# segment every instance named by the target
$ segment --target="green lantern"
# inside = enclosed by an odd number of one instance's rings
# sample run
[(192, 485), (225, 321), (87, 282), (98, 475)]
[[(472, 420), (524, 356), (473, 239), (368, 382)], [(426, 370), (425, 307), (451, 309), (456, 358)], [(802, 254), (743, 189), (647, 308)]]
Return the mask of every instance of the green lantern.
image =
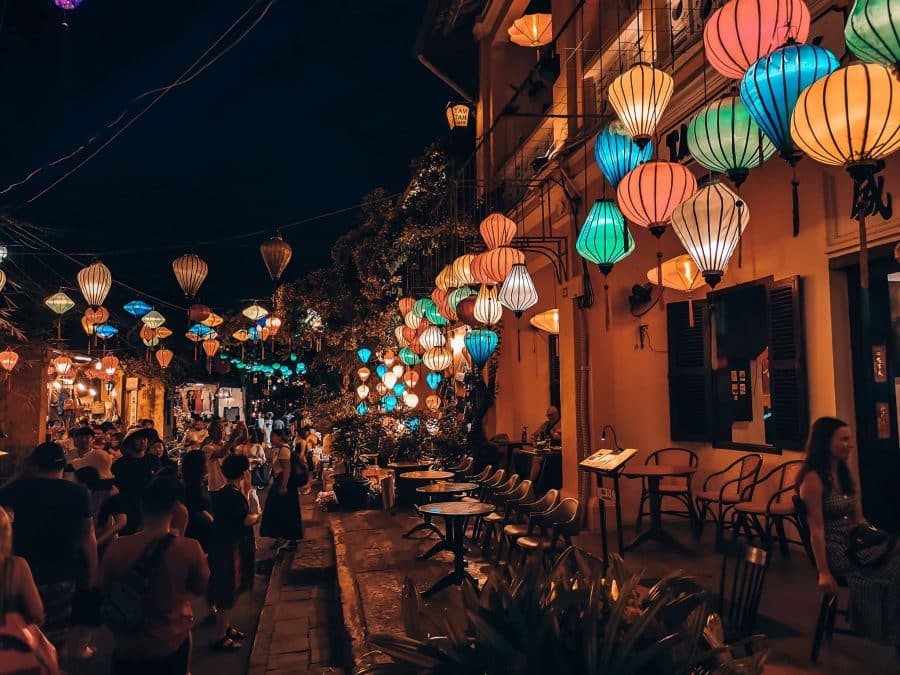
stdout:
[(452, 311), (455, 312), (459, 303), (465, 298), (476, 294), (475, 290), (468, 286), (462, 286), (450, 292), (448, 296), (448, 304)]
[(433, 324), (437, 326), (441, 326), (449, 324), (449, 320), (439, 313), (437, 306), (432, 303), (432, 304), (426, 307), (424, 316)]
[(891, 8), (892, 0), (856, 0), (850, 12), (845, 29), (845, 38), (848, 48), (862, 61), (881, 64), (895, 68), (900, 66), (900, 10), (895, 6)]
[(775, 146), (761, 131), (739, 96), (728, 96), (704, 106), (691, 120), (687, 129), (687, 145), (692, 156), (704, 167), (712, 171), (726, 174), (736, 187), (746, 179), (750, 169), (757, 167), (776, 152)]
[(424, 318), (426, 312), (429, 307), (436, 307), (430, 298), (423, 298), (416, 301), (412, 310), (413, 315), (418, 319)]
[(405, 364), (409, 366), (413, 366), (419, 363), (421, 359), (413, 350), (407, 347), (405, 347), (399, 350), (399, 357)]
[(614, 201), (607, 199), (595, 201), (579, 234), (576, 244), (576, 251), (584, 258), (597, 264), (604, 275), (608, 275), (612, 271), (613, 265), (630, 255), (635, 247), (635, 242), (625, 224), (624, 217)]

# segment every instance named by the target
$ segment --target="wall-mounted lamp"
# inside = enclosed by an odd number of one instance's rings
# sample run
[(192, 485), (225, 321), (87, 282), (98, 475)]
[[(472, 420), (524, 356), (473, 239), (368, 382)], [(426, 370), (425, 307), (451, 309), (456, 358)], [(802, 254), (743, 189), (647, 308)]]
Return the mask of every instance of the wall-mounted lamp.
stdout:
[(451, 101), (447, 103), (446, 110), (445, 110), (448, 123), (451, 130), (458, 128), (467, 128), (469, 124), (470, 112), (469, 104)]

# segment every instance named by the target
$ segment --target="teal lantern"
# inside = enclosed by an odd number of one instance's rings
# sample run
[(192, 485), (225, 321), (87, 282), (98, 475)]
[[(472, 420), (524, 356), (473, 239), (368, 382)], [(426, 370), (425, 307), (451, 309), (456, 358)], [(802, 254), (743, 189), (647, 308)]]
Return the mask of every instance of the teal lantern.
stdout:
[(149, 313), (153, 309), (150, 305), (143, 301), (139, 300), (135, 300), (126, 304), (124, 307), (125, 311), (139, 319)]
[(419, 319), (424, 317), (429, 307), (433, 307), (436, 309), (434, 302), (429, 298), (423, 298), (416, 301), (413, 307), (412, 312), (415, 317)]
[(406, 389), (405, 384), (398, 382), (391, 388), (396, 396), (401, 397), (405, 393)]
[(379, 378), (383, 378), (385, 374), (386, 374), (388, 370), (386, 366), (383, 364), (379, 364), (376, 369), (376, 374), (377, 374)]
[(775, 154), (776, 148), (762, 132), (738, 96), (728, 96), (703, 107), (690, 121), (687, 128), (687, 143), (690, 153), (699, 164), (712, 171), (726, 174), (736, 187), (741, 185), (751, 170)]
[(450, 309), (454, 312), (456, 312), (457, 306), (464, 298), (477, 294), (475, 290), (468, 286), (462, 286), (450, 292), (447, 299)]
[(595, 160), (607, 181), (615, 188), (625, 175), (642, 163), (649, 161), (653, 153), (653, 146), (650, 141), (642, 148), (637, 145), (627, 133), (620, 122), (615, 122), (600, 132), (595, 140), (594, 149)]
[(271, 367), (275, 370), (280, 370), (282, 366), (281, 365), (279, 362), (273, 362)]
[(356, 407), (357, 412), (361, 416), (365, 415), (368, 412), (369, 408), (367, 404), (363, 402), (360, 402)]
[(849, 14), (845, 28), (845, 38), (848, 48), (862, 61), (882, 64), (897, 70), (900, 65), (900, 10), (892, 0), (856, 0)]
[(405, 364), (409, 366), (413, 366), (417, 364), (421, 361), (420, 357), (411, 349), (407, 347), (405, 347), (399, 350), (399, 357)]
[(296, 373), (301, 375), (306, 373), (307, 371), (307, 367), (305, 363), (303, 362), (298, 362), (295, 367), (295, 371)]
[(369, 349), (364, 347), (357, 350), (357, 355), (360, 361), (364, 364), (368, 362), (372, 355), (372, 351)]
[(434, 325), (440, 326), (449, 324), (449, 320), (439, 313), (437, 306), (432, 301), (431, 305), (426, 307), (424, 316)]
[(476, 329), (468, 332), (465, 337), (465, 345), (475, 365), (481, 367), (486, 363), (496, 348), (499, 340), (498, 336), (494, 331), (487, 329)]
[(420, 424), (420, 418), (414, 417), (406, 420), (404, 423), (407, 429), (411, 432), (415, 432), (419, 428)]
[(436, 389), (441, 382), (443, 378), (439, 373), (432, 371), (427, 374), (425, 379), (427, 384), (432, 390)]
[(298, 360), (298, 355), (295, 353), (291, 353), (289, 356), (290, 361), (295, 362)]
[(386, 412), (390, 412), (394, 410), (397, 404), (398, 400), (394, 395), (389, 394), (382, 397), (381, 400), (382, 406)]

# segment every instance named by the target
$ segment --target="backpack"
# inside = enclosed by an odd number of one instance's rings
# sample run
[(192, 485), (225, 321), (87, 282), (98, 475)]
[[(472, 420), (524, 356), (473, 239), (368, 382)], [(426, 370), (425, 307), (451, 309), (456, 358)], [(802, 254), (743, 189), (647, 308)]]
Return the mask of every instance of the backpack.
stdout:
[(298, 486), (299, 487), (305, 486), (309, 481), (309, 475), (308, 468), (304, 459), (298, 452), (292, 450), (290, 460), (291, 470)]
[(135, 632), (142, 627), (144, 616), (144, 606), (152, 581), (159, 572), (165, 553), (176, 537), (171, 533), (161, 539), (151, 543), (123, 577), (111, 582), (104, 588), (100, 611), (102, 622), (116, 634)]

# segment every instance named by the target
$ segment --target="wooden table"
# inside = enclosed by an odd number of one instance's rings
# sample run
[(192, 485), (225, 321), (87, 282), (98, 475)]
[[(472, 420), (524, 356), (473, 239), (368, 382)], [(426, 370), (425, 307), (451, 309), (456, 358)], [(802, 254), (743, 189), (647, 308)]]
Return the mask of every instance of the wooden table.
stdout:
[(504, 460), (505, 468), (508, 474), (514, 473), (514, 456), (516, 450), (520, 450), (524, 447), (533, 445), (530, 441), (499, 440), (491, 442), (499, 448), (504, 448)]
[(429, 469), (433, 465), (431, 461), (417, 461), (400, 461), (389, 463), (386, 468), (395, 470), (398, 476), (406, 472)]
[(650, 508), (650, 520), (651, 524), (649, 529), (637, 535), (633, 541), (624, 548), (630, 550), (647, 541), (654, 540), (686, 552), (689, 550), (664, 530), (662, 526), (662, 513), (661, 506), (662, 496), (659, 488), (661, 479), (669, 477), (690, 477), (697, 471), (697, 467), (682, 465), (648, 464), (623, 471), (623, 475), (629, 478), (646, 478)]
[(548, 448), (544, 449), (528, 448), (523, 447), (520, 451), (520, 454), (531, 457), (531, 464), (528, 479), (532, 480), (536, 493), (543, 493), (552, 488), (558, 488), (562, 485), (547, 485), (548, 478), (545, 471), (548, 464), (548, 460), (555, 462), (561, 462), (562, 448)]
[[(408, 471), (397, 476), (404, 481), (404, 487), (401, 489), (398, 485), (398, 494), (403, 496), (402, 501), (406, 502), (408, 498), (414, 504), (416, 500), (409, 498), (420, 492), (420, 487), (405, 487), (412, 482), (427, 482), (444, 481), (454, 478), (454, 472), (430, 470), (423, 470), (419, 471)], [(430, 517), (425, 516), (424, 522), (418, 524), (402, 535), (404, 538), (408, 538), (416, 532), (427, 530), (435, 533), (443, 537), (443, 533), (431, 523)]]
[(418, 460), (402, 460), (387, 464), (387, 468), (394, 471), (397, 479), (396, 484), (396, 491), (397, 495), (396, 506), (409, 506), (414, 503), (415, 491), (412, 483), (401, 483), (399, 479), (410, 473), (431, 469), (432, 461)]
[(406, 480), (429, 481), (449, 480), (454, 477), (454, 473), (449, 471), (433, 470), (416, 470), (414, 471), (408, 471), (398, 475), (398, 477)]
[(454, 554), (454, 570), (422, 593), (425, 598), (451, 585), (468, 581), (477, 592), (479, 583), (466, 571), (464, 539), (465, 527), (469, 517), (484, 516), (496, 510), (493, 505), (480, 502), (436, 502), (420, 506), (420, 512), (433, 516), (439, 516), (445, 519), (446, 536), (423, 555), (416, 557), (420, 560), (426, 559), (443, 550), (452, 550)]
[(474, 491), (479, 487), (476, 483), (462, 482), (444, 482), (439, 482), (423, 486), (416, 488), (416, 492), (427, 495), (430, 499), (435, 496), (454, 495)]

